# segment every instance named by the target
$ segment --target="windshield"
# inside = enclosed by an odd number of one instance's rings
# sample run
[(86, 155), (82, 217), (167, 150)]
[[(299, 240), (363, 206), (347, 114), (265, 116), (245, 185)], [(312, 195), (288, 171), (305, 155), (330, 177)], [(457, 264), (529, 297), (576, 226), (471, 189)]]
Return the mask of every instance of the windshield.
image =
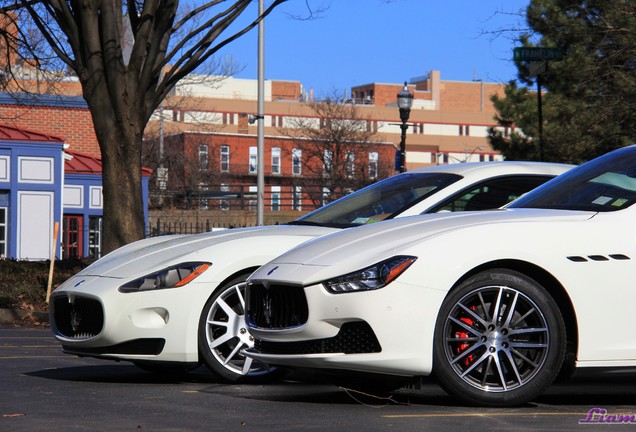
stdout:
[(511, 204), (508, 208), (533, 208), (575, 210), (607, 212), (619, 210), (629, 207), (636, 201), (636, 146), (631, 146), (609, 153), (570, 171), (560, 176), (523, 196)]
[(348, 195), (297, 219), (289, 224), (306, 224), (345, 228), (376, 222), (393, 217), (401, 212), (434, 193), (461, 179), (460, 175), (445, 173), (404, 173), (381, 181)]

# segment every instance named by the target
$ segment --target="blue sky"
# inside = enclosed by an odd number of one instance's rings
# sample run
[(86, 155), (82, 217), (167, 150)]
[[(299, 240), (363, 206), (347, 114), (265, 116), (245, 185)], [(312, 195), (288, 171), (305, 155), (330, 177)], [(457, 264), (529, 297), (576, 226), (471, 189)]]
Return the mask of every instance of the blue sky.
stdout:
[[(320, 18), (307, 21), (291, 19), (287, 14), (304, 14), (305, 0), (289, 0), (265, 20), (265, 79), (301, 81), (306, 90), (313, 89), (316, 94), (325, 96), (359, 85), (373, 82), (396, 83), (426, 74), (433, 69), (440, 70), (442, 80), (470, 81), (475, 78), (490, 82), (505, 82), (516, 77), (516, 69), (512, 61), (513, 34), (508, 33), (495, 37), (487, 32), (522, 27), (526, 24), (519, 14), (528, 4), (528, 0), (309, 0), (309, 4), (330, 6)], [(231, 55), (243, 68), (235, 77), (257, 79), (257, 31), (253, 31), (223, 49), (222, 55)], [(247, 13), (256, 16), (256, 0), (253, 9)]]

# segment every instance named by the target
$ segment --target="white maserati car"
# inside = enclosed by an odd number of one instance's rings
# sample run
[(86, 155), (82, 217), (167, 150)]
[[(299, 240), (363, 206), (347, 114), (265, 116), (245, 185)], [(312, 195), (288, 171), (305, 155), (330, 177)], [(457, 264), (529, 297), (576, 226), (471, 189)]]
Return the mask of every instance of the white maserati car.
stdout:
[(532, 400), (548, 388), (563, 365), (575, 367), (636, 367), (636, 338), (632, 337), (636, 296), (636, 145), (615, 151), (580, 166), (526, 194), (501, 210), (418, 216), (387, 221), (325, 236), (308, 242), (264, 265), (249, 278), (246, 295), (248, 328), (257, 341), (246, 354), (253, 359), (275, 365), (366, 372), (418, 377), (435, 374), (443, 389), (465, 403), (489, 406), (517, 405)]
[(245, 358), (241, 350), (254, 344), (246, 326), (244, 316), (244, 281), (258, 267), (284, 252), (310, 239), (347, 228), (392, 218), (431, 212), (441, 212), (498, 207), (570, 168), (568, 165), (512, 162), (490, 162), (437, 166), (397, 175), (358, 191), (286, 225), (226, 230), (198, 235), (154, 237), (129, 244), (100, 259), (64, 283), (52, 293), (49, 310), (52, 331), (66, 353), (117, 360), (127, 360), (149, 370), (186, 369), (204, 363), (223, 379), (233, 381), (246, 377), (260, 377), (271, 371), (266, 365)]

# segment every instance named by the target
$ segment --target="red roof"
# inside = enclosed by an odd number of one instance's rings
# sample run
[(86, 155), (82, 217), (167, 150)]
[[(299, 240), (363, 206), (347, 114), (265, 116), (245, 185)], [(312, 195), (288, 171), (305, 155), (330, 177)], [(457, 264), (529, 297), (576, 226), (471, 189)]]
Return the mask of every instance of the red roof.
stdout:
[(8, 125), (0, 124), (0, 140), (9, 141), (35, 141), (40, 142), (44, 141), (49, 142), (64, 142), (64, 139), (59, 137), (20, 128), (13, 127)]
[[(102, 166), (101, 159), (93, 156), (88, 155), (67, 150), (65, 154), (72, 156), (70, 159), (65, 159), (65, 173), (70, 174), (102, 174)], [(154, 170), (142, 167), (142, 176), (150, 176)]]

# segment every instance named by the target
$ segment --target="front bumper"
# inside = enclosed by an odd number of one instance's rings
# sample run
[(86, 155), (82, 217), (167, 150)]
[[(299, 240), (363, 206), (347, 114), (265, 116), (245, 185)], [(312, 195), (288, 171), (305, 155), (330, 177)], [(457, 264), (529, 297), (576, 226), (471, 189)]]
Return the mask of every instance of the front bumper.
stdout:
[[(271, 364), (280, 366), (354, 370), (365, 372), (413, 376), (430, 374), (432, 367), (432, 343), (436, 318), (445, 292), (405, 284), (395, 281), (388, 286), (379, 290), (341, 294), (331, 294), (320, 284), (304, 287), (289, 285), (272, 285), (266, 289), (257, 281), (251, 281), (247, 297), (249, 330), (256, 339), (255, 346), (245, 353), (250, 357)], [(306, 307), (307, 311), (304, 317), (301, 309)], [(284, 295), (283, 291), (294, 292), (290, 295)]]
[(66, 353), (117, 360), (177, 362), (190, 363), (198, 362), (198, 323), (202, 308), (215, 287), (194, 283), (180, 288), (131, 293), (118, 292), (119, 280), (111, 278), (77, 276), (70, 279), (52, 293), (49, 310), (51, 329), (55, 338), (61, 343)]

